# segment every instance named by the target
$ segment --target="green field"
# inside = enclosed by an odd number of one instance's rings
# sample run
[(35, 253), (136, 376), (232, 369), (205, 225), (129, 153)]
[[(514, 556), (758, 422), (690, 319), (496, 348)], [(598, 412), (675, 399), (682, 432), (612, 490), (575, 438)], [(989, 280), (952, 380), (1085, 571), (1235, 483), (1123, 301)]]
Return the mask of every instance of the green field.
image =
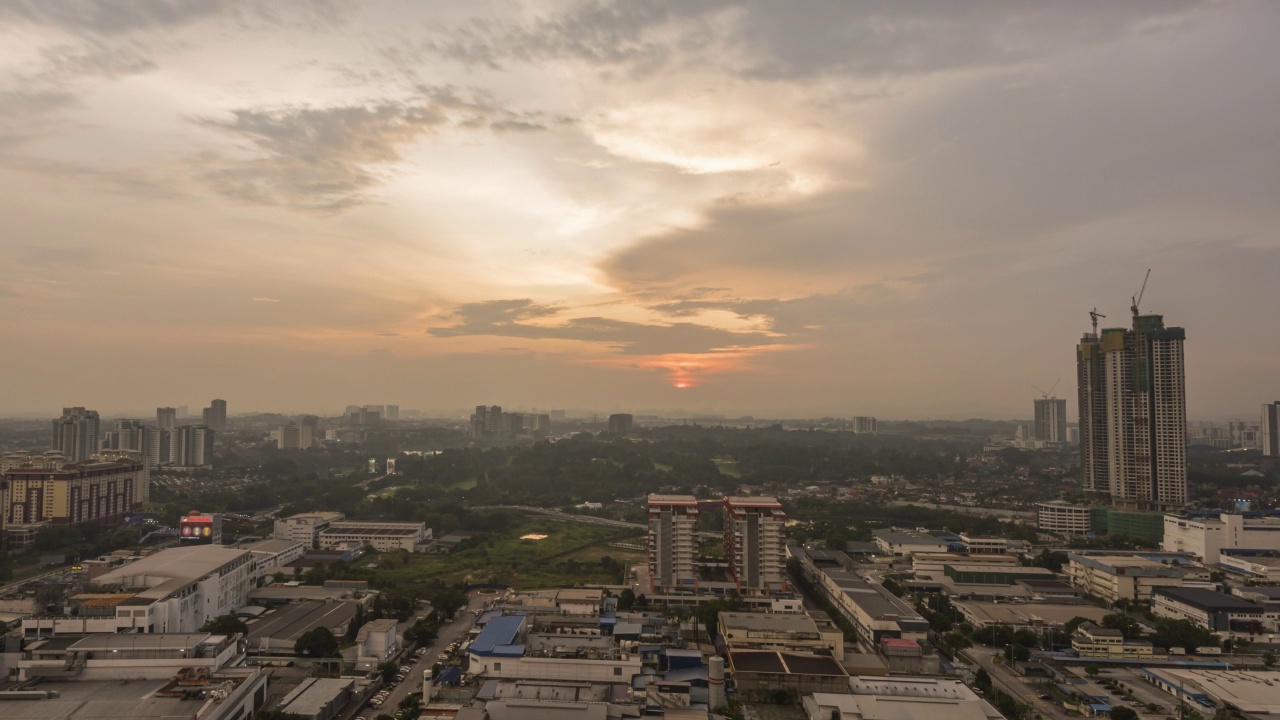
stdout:
[[(638, 537), (638, 531), (557, 522), (549, 520), (531, 520), (514, 528), (496, 531), (491, 535), (478, 539), (476, 546), (447, 555), (418, 554), (408, 555), (405, 564), (399, 564), (404, 555), (390, 552), (379, 558), (381, 566), (376, 571), (378, 581), (410, 585), (436, 583), (501, 584), (519, 588), (547, 588), (585, 584), (617, 584), (622, 582), (626, 564), (643, 559), (643, 553), (606, 545), (611, 541)], [(542, 534), (548, 536), (542, 540), (519, 539), (527, 534)], [(601, 563), (604, 557), (611, 558), (616, 564)], [(362, 558), (360, 563), (369, 562), (374, 558)]]
[(737, 479), (741, 479), (741, 474), (737, 468), (737, 461), (732, 459), (722, 458), (714, 458), (713, 461), (721, 474)]

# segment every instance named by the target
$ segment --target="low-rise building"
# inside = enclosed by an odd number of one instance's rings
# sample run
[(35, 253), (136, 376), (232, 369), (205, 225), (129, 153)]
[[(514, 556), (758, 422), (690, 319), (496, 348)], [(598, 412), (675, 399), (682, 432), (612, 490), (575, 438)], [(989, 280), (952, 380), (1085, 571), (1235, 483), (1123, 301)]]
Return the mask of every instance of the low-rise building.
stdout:
[(828, 570), (817, 573), (816, 585), (835, 609), (855, 626), (863, 649), (873, 652), (882, 638), (889, 637), (916, 640), (926, 640), (929, 628), (928, 622), (906, 603), (892, 594), (881, 585), (868, 582), (856, 574), (844, 571)]
[(1180, 568), (1132, 555), (1088, 555), (1071, 553), (1069, 557), (1068, 573), (1071, 583), (1089, 594), (1110, 604), (1116, 603), (1122, 600), (1148, 602), (1154, 589), (1161, 587), (1174, 587), (1181, 586), (1186, 573)]
[(301, 542), (292, 540), (272, 539), (267, 539), (239, 546), (252, 554), (255, 565), (255, 576), (261, 578), (272, 575), (277, 572), (282, 572), (282, 568), (303, 557), (308, 547)]
[(431, 531), (425, 527), (425, 523), (401, 522), (368, 522), (343, 521), (330, 523), (328, 528), (318, 532), (317, 542), (320, 549), (359, 549), (370, 545), (380, 553), (399, 549), (413, 553), (418, 545), (431, 538)]
[(19, 549), (30, 545), (39, 529), (52, 525), (73, 525), (89, 523), (110, 526), (123, 524), (127, 514), (141, 509), (149, 496), (150, 472), (144, 462), (126, 459), (96, 460), (52, 467), (37, 456), (31, 462), (5, 470), (0, 485), (3, 489), (0, 505), (3, 510), (3, 541), (8, 549)]
[(1001, 537), (987, 537), (975, 536), (962, 533), (960, 537), (968, 554), (973, 556), (982, 555), (1006, 555), (1009, 551), (1009, 540)]
[(1189, 511), (1181, 513), (1169, 513), (1164, 516), (1164, 533), (1162, 548), (1169, 552), (1187, 553), (1207, 563), (1218, 563), (1221, 551), (1227, 549), (1280, 549), (1280, 513), (1231, 513), (1216, 511)]
[(339, 512), (309, 512), (276, 519), (273, 534), (276, 539), (292, 540), (303, 543), (308, 549), (316, 547), (318, 533), (327, 528), (333, 523), (345, 519), (344, 514)]
[(860, 676), (849, 678), (847, 688), (838, 693), (815, 693), (803, 698), (802, 704), (808, 720), (919, 720), (923, 718), (945, 718), (949, 720), (1002, 720), (1003, 716), (993, 707), (960, 681), (955, 679), (899, 676), (889, 677)]
[(1266, 612), (1263, 606), (1239, 597), (1201, 588), (1185, 587), (1159, 588), (1153, 591), (1152, 611), (1155, 616), (1178, 620), (1187, 620), (1212, 631), (1224, 638), (1250, 637), (1264, 633), (1266, 626)]
[(307, 678), (284, 697), (279, 704), (279, 710), (287, 717), (295, 716), (303, 720), (332, 720), (351, 699), (355, 680), (348, 678)]
[(833, 625), (824, 632), (811, 617), (800, 614), (785, 614), (721, 612), (719, 616), (719, 631), (729, 649), (761, 649), (821, 653), (829, 653), (837, 658), (843, 657), (844, 651), (843, 633)]
[(895, 528), (882, 528), (873, 531), (874, 540), (881, 553), (892, 556), (911, 556), (917, 553), (946, 553), (949, 549), (948, 545), (934, 536), (915, 530), (906, 530)]
[(634, 676), (641, 673), (643, 659), (637, 654), (625, 652), (613, 646), (601, 647), (590, 637), (583, 638), (576, 646), (559, 649), (537, 641), (532, 648), (524, 643), (530, 631), (529, 617), (523, 614), (493, 616), (467, 648), (469, 672), (479, 678), (546, 680), (563, 680), (583, 682), (606, 682), (630, 684)]
[(1041, 531), (1069, 537), (1087, 536), (1100, 532), (1105, 532), (1107, 528), (1107, 508), (1098, 506), (1073, 503), (1063, 500), (1054, 500), (1035, 504), (1037, 529)]
[(829, 656), (764, 650), (737, 650), (728, 652), (728, 666), (740, 697), (750, 701), (762, 700), (774, 697), (780, 692), (802, 695), (814, 693), (837, 693), (847, 691), (848, 674), (837, 660)]
[(393, 656), (399, 649), (397, 638), (397, 621), (393, 619), (379, 619), (366, 622), (357, 633), (356, 644), (358, 649), (357, 668), (361, 670), (373, 670)]
[(132, 720), (159, 718), (181, 718), (185, 720), (245, 720), (264, 707), (266, 692), (266, 675), (257, 667), (226, 667), (212, 674), (198, 667), (187, 670), (170, 671), (161, 679), (139, 680), (90, 680), (74, 677), (42, 680), (34, 689), (23, 691), (7, 691), (3, 708), (4, 716), (13, 720), (55, 718), (62, 720)]
[(571, 615), (599, 615), (604, 601), (604, 593), (602, 589), (596, 588), (562, 588), (556, 592), (555, 601), (556, 606), (561, 612)]
[(1080, 657), (1119, 660), (1151, 660), (1157, 657), (1153, 646), (1149, 641), (1125, 639), (1120, 631), (1101, 627), (1091, 622), (1081, 624), (1072, 636), (1072, 648), (1076, 650)]
[(162, 634), (114, 634), (100, 633), (85, 636), (71, 635), (38, 639), (27, 644), (17, 665), (19, 680), (48, 680), (71, 679), (82, 681), (105, 680), (146, 680), (170, 678), (184, 668), (198, 669), (205, 674), (212, 674), (244, 657), (238, 636), (212, 635), (208, 633)]

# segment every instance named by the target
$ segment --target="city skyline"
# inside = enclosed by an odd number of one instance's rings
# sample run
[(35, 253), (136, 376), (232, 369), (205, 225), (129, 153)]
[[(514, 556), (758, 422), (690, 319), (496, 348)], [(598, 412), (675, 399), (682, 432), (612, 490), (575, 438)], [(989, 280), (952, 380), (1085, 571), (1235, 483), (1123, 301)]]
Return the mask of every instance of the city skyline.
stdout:
[(1143, 307), (1187, 327), (1186, 404), (1190, 419), (1251, 418), (1279, 394), (1280, 340), (1267, 330), (1280, 248), (1280, 149), (1266, 120), (1280, 110), (1275, 3), (1136, 2), (1081, 10), (1076, 3), (834, 5), (615, 2), (493, 3), (138, 3), (104, 8), (21, 2), (0, 4), (0, 261), (0, 307), (11, 348), (1, 360), (0, 416), (56, 417), (58, 407), (93, 407), (108, 417), (208, 397), (227, 398), (233, 411), (336, 412), (353, 398), (391, 399), (407, 408), (459, 411), (479, 404), (766, 417), (1027, 418), (1036, 387), (1072, 376), (1073, 347), (1095, 307), (1118, 327), (1147, 267), (1153, 270)]

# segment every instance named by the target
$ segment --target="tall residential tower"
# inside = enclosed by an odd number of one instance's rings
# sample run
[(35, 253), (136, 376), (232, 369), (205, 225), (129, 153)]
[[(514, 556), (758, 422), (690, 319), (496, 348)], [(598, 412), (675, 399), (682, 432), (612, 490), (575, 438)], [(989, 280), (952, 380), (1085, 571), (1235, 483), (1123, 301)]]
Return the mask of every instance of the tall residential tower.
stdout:
[(100, 417), (97, 411), (87, 410), (83, 407), (64, 408), (61, 417), (52, 421), (52, 435), (51, 448), (62, 452), (68, 462), (86, 462), (99, 448)]
[(1134, 307), (1133, 329), (1109, 328), (1085, 334), (1077, 348), (1081, 452), (1084, 492), (1096, 497), (1109, 498), (1117, 509), (1162, 511), (1185, 506), (1188, 496), (1183, 348), (1185, 329), (1165, 326), (1162, 315), (1139, 315)]
[(679, 589), (696, 590), (699, 578), (697, 564), (700, 548), (697, 528), (699, 513), (698, 501), (694, 496), (650, 494), (648, 498), (648, 566), (650, 579), (649, 592), (669, 592)]
[(1051, 443), (1067, 443), (1066, 400), (1049, 397), (1034, 400), (1034, 439)]

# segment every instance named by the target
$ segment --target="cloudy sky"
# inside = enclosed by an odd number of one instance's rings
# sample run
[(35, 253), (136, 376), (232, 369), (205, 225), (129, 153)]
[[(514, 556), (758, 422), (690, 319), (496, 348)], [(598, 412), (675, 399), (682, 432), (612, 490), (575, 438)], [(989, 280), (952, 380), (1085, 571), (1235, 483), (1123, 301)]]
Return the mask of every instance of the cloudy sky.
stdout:
[(1142, 307), (1187, 328), (1188, 402), (1192, 418), (1256, 417), (1260, 403), (1280, 398), (1280, 42), (1280, 2), (1141, 0), (1114, 3), (899, 0), (892, 2), (554, 1), (0, 0), (0, 413), (44, 412), (75, 403), (113, 412), (226, 398), (236, 411), (338, 411), (347, 403), (388, 403), (439, 411), (472, 406), (893, 417), (1028, 417), (1036, 385), (1074, 396), (1074, 347), (1094, 306), (1120, 325), (1147, 268), (1153, 271)]

